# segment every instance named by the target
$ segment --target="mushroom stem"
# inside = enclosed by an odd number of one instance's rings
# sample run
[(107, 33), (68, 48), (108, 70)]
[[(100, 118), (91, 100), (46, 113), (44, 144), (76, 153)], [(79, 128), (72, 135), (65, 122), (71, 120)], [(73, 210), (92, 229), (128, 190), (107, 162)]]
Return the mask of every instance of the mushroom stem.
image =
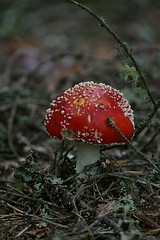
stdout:
[(76, 168), (76, 173), (81, 173), (80, 175), (82, 177), (86, 175), (82, 173), (81, 172), (84, 170), (86, 166), (96, 163), (100, 158), (100, 146), (98, 145), (89, 144), (77, 142), (76, 141), (75, 146), (77, 147), (77, 151)]

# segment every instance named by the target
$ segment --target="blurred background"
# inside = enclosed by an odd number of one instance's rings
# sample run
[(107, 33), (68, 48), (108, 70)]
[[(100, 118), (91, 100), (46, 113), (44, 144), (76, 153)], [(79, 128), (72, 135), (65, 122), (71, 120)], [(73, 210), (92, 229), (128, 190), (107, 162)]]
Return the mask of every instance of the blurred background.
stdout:
[[(76, 6), (66, 1), (60, 0), (0, 0), (0, 102), (0, 156), (1, 160), (0, 165), (1, 172), (8, 169), (12, 166), (17, 166), (17, 161), (24, 159), (29, 150), (33, 149), (39, 152), (43, 155), (43, 160), (49, 160), (52, 152), (51, 141), (45, 132), (43, 124), (46, 109), (47, 109), (51, 100), (55, 98), (64, 90), (82, 81), (89, 81), (102, 82), (109, 84), (123, 92), (130, 102), (135, 112), (135, 120), (137, 125), (150, 112), (151, 104), (137, 94), (133, 85), (123, 80), (120, 76), (120, 71), (122, 64), (130, 61), (126, 58), (121, 56), (121, 51), (117, 43), (97, 22), (94, 18), (84, 11)], [(98, 0), (78, 1), (85, 4), (105, 19), (115, 32), (128, 44), (145, 74), (148, 79), (148, 83), (155, 97), (159, 97), (160, 79), (160, 0), (122, 0), (116, 1)], [(158, 116), (151, 128), (151, 132), (155, 130), (158, 122)]]

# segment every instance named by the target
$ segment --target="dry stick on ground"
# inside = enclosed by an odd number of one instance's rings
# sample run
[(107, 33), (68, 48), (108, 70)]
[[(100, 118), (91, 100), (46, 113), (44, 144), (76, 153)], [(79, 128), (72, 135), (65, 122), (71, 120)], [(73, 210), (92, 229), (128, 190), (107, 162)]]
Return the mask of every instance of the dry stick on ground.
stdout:
[[(20, 198), (28, 200), (34, 202), (45, 204), (50, 206), (51, 207), (57, 207), (57, 205), (55, 203), (46, 201), (42, 199), (38, 199), (24, 195), (23, 196), (23, 192), (22, 194), (15, 193), (11, 191), (1, 190), (0, 188), (0, 193), (4, 193), (5, 194), (9, 197), (11, 196), (9, 195), (13, 196), (20, 197)], [(5, 200), (4, 198), (0, 197), (0, 200)], [(11, 201), (10, 199), (9, 201)]]
[(148, 186), (149, 184), (159, 190), (160, 188), (160, 184), (156, 183), (158, 184), (152, 182), (148, 182), (146, 179), (146, 181), (144, 180), (138, 179), (140, 178), (136, 179), (131, 176), (127, 176), (124, 172), (120, 173), (116, 173), (116, 172), (114, 173), (108, 173), (107, 176), (115, 177), (115, 178), (127, 180), (132, 181), (141, 185)]
[(151, 91), (150, 90), (146, 79), (143, 73), (139, 67), (131, 51), (128, 47), (128, 45), (124, 42), (122, 40), (111, 28), (106, 22), (104, 18), (100, 16), (84, 5), (73, 0), (64, 0), (70, 2), (76, 5), (82, 9), (86, 11), (94, 17), (100, 24), (100, 26), (104, 28), (107, 32), (111, 34), (114, 39), (118, 42), (127, 55), (131, 60), (142, 82), (144, 87), (145, 88), (150, 99), (153, 105), (153, 109), (151, 113), (149, 114), (148, 118), (145, 119), (138, 125), (135, 136), (136, 135), (138, 135), (144, 128), (148, 127), (149, 124), (151, 120), (160, 107), (160, 100), (156, 101), (153, 96)]
[(30, 223), (29, 225), (19, 232), (15, 237), (16, 238), (17, 238), (24, 234), (32, 225)]
[(89, 237), (89, 239), (94, 240), (94, 237), (92, 231), (84, 218), (78, 213), (73, 211), (72, 213), (74, 213), (79, 219), (80, 220), (82, 221), (84, 225), (86, 230), (87, 230)]
[[(90, 230), (93, 235), (93, 238), (94, 239), (95, 239), (95, 235), (98, 234), (98, 236), (101, 235), (101, 232), (99, 232), (99, 226), (100, 226), (105, 223), (106, 225), (112, 229), (117, 233), (118, 233), (120, 229), (118, 225), (119, 224), (117, 224), (112, 220), (108, 218), (110, 217), (108, 217), (111, 213), (112, 212), (110, 210), (106, 212), (102, 214), (99, 214), (93, 223), (89, 225), (86, 226), (88, 227), (81, 230), (78, 233), (78, 229), (76, 232), (75, 230), (74, 233), (77, 232), (78, 235), (83, 235), (81, 236), (86, 235)], [(89, 237), (92, 237), (92, 234), (91, 236)], [(86, 219), (81, 219), (84, 220)], [(91, 239), (92, 239), (92, 238), (89, 238)]]
[[(90, 179), (96, 180), (96, 182), (100, 181), (100, 180), (109, 176), (110, 177), (114, 177), (119, 179), (123, 179), (127, 180), (132, 181), (141, 185), (148, 186), (148, 184), (149, 184), (157, 189), (160, 189), (160, 184), (151, 182), (148, 183), (148, 180), (144, 180), (139, 178), (135, 178), (135, 174), (133, 173), (134, 174), (129, 174), (129, 175), (124, 172), (112, 172), (114, 173), (109, 173), (101, 174), (94, 176), (93, 175)], [(98, 197), (97, 199), (94, 200), (97, 201)], [(103, 192), (102, 195), (103, 197)], [(105, 195), (105, 192), (104, 193)]]
[(149, 157), (144, 154), (139, 150), (132, 145), (131, 143), (124, 135), (120, 130), (115, 124), (112, 118), (107, 118), (106, 120), (109, 124), (111, 126), (116, 130), (121, 137), (125, 140), (126, 144), (130, 146), (130, 148), (131, 148), (139, 155), (143, 158), (152, 166), (159, 171), (158, 167), (151, 161)]
[(13, 206), (6, 201), (6, 202), (5, 202), (7, 206), (16, 212), (20, 213), (24, 216), (29, 217), (27, 218), (33, 219), (38, 221), (42, 221), (46, 223), (54, 226), (57, 227), (65, 229), (68, 229), (68, 226), (60, 224), (61, 223), (57, 223), (50, 220), (36, 215), (30, 214), (27, 213)]

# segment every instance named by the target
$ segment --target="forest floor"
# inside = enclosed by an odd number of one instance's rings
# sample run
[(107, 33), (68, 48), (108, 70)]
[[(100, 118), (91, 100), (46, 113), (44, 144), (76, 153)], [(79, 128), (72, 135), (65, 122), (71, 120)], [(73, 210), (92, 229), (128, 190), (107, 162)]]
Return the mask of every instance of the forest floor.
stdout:
[[(83, 10), (66, 1), (41, 1), (27, 1), (15, 0), (13, 1), (2, 1), (0, 24), (0, 131), (0, 239), (41, 239), (64, 240), (70, 239), (149, 240), (160, 239), (160, 143), (159, 139), (160, 127), (160, 113), (154, 108), (153, 103), (144, 90), (140, 80), (135, 84), (130, 77), (133, 72), (122, 71), (124, 66), (132, 66), (132, 63), (115, 40), (93, 17)], [(104, 82), (120, 90), (129, 101), (134, 111), (136, 131), (141, 122), (152, 115), (148, 125), (134, 137), (131, 143), (133, 147), (127, 145), (112, 147), (101, 147), (101, 159), (97, 164), (97, 170), (94, 175), (89, 175), (86, 179), (77, 181), (75, 166), (76, 151), (72, 146), (60, 145), (47, 135), (44, 128), (44, 117), (50, 102), (66, 89), (84, 81)], [(160, 4), (155, 1), (109, 1), (102, 0), (98, 1), (82, 1), (93, 10), (106, 19), (106, 21), (129, 47), (139, 66), (147, 80), (148, 86), (156, 102), (160, 96)]]

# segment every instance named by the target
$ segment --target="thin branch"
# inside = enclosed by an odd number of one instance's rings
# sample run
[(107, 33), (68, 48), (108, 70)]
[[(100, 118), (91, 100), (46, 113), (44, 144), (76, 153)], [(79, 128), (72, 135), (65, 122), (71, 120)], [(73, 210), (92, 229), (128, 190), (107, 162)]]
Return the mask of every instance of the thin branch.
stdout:
[(111, 34), (114, 39), (120, 44), (121, 48), (125, 51), (127, 55), (131, 60), (141, 79), (149, 97), (152, 102), (155, 108), (157, 104), (148, 86), (148, 84), (145, 77), (143, 73), (140, 69), (136, 61), (126, 43), (122, 41), (122, 40), (111, 28), (106, 22), (104, 18), (102, 17), (101, 17), (90, 9), (84, 5), (74, 0), (64, 0), (70, 2), (76, 5), (82, 9), (86, 11), (90, 14), (99, 22), (101, 27), (106, 28), (104, 29), (108, 31), (107, 32)]
[(15, 237), (16, 238), (17, 238), (24, 234), (32, 225), (30, 224), (27, 226), (18, 233)]
[(160, 126), (150, 139), (141, 149), (141, 151), (144, 151), (154, 140), (160, 133)]
[(79, 218), (83, 223), (85, 227), (86, 231), (87, 230), (89, 237), (89, 239), (94, 240), (94, 237), (91, 229), (88, 225), (85, 219), (78, 213), (73, 211), (74, 214), (78, 217), (79, 217)]
[(157, 169), (157, 168), (153, 162), (151, 161), (149, 157), (144, 154), (139, 150), (132, 145), (132, 144), (120, 130), (115, 124), (115, 123), (112, 118), (108, 118), (106, 119), (110, 126), (112, 126), (116, 131), (125, 141), (128, 146), (132, 149), (140, 156), (143, 158), (151, 165), (156, 169)]
[[(158, 184), (151, 182), (148, 183), (148, 182), (139, 178), (137, 179), (131, 177), (133, 176), (129, 176), (125, 175), (124, 171), (123, 173), (113, 172), (115, 173), (109, 173), (106, 175), (113, 177), (120, 178), (135, 182), (136, 183), (143, 184), (141, 185), (148, 186), (148, 184), (149, 184), (157, 189), (160, 189), (160, 184)], [(133, 177), (135, 177), (134, 174)]]
[[(126, 172), (114, 172), (112, 173), (105, 173), (90, 177), (90, 180), (93, 180), (98, 182), (99, 181), (109, 176), (109, 177), (112, 176), (110, 177), (120, 178), (135, 182), (136, 183), (138, 183), (145, 186), (149, 186), (147, 185), (149, 184), (157, 189), (160, 189), (160, 184), (158, 183), (149, 182), (146, 180), (141, 179), (138, 177), (137, 179), (137, 175), (133, 174), (129, 174), (128, 176), (128, 172), (126, 175)], [(97, 200), (96, 198), (95, 201)]]
[(157, 112), (160, 107), (160, 100), (158, 100), (152, 111), (148, 116), (147, 118), (143, 119), (137, 127), (136, 132), (135, 130), (135, 135), (134, 137), (138, 136), (143, 129), (149, 126), (150, 123), (152, 119)]
[[(3, 193), (8, 194), (6, 195), (10, 197), (10, 195), (18, 197), (29, 200), (30, 201), (44, 204), (48, 205), (52, 207), (57, 207), (57, 206), (56, 204), (52, 202), (53, 203), (44, 200), (42, 199), (38, 199), (24, 195), (23, 196), (23, 192), (22, 194), (15, 193), (11, 191), (1, 190), (0, 188), (0, 193)], [(4, 198), (0, 197), (0, 200), (4, 200)]]
[(50, 220), (36, 215), (30, 214), (27, 213), (21, 210), (16, 207), (12, 206), (11, 204), (7, 203), (7, 201), (5, 202), (8, 207), (21, 214), (24, 216), (28, 217), (32, 219), (34, 219), (38, 221), (43, 221), (56, 227), (65, 228), (63, 229), (67, 229), (69, 228), (65, 225), (59, 224), (61, 223), (54, 222)]

